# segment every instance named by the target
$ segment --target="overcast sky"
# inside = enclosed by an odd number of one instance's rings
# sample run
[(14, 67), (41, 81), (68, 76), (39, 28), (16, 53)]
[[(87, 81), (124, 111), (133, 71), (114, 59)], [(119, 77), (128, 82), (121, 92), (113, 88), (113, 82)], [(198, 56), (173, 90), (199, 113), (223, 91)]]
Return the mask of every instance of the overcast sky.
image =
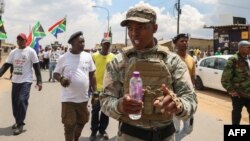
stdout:
[[(104, 32), (107, 30), (108, 23), (107, 17), (108, 13), (105, 9), (99, 8), (94, 8), (91, 6), (96, 5), (107, 8), (110, 16), (109, 23), (112, 28), (113, 36), (113, 43), (125, 43), (125, 28), (120, 26), (120, 22), (123, 20), (128, 9), (136, 5), (143, 4), (150, 6), (157, 12), (157, 22), (159, 27), (155, 37), (159, 39), (167, 40), (172, 38), (176, 35), (177, 29), (177, 12), (174, 7), (174, 5), (178, 0), (99, 0), (5, 0), (5, 6), (2, 18), (8, 38), (7, 42), (16, 44), (16, 35), (21, 32), (28, 34), (31, 27), (38, 21), (40, 22), (46, 32), (47, 36), (40, 40), (40, 44), (44, 46), (51, 43), (51, 42), (58, 41), (64, 45), (68, 45), (67, 41), (70, 35), (75, 32), (80, 30), (83, 31), (86, 42), (86, 48), (93, 48), (96, 44), (100, 42)], [(230, 21), (225, 19), (227, 16), (246, 17), (248, 24), (250, 19), (250, 0), (229, 0), (225, 1), (221, 0), (181, 0), (181, 7), (182, 11), (180, 21), (180, 32), (190, 33), (192, 37), (201, 38), (212, 38), (213, 29), (204, 29), (203, 25), (220, 25), (224, 22), (231, 24)], [(66, 32), (59, 34), (57, 39), (47, 31), (51, 25), (65, 17), (67, 16)], [(220, 19), (221, 16), (223, 20)]]

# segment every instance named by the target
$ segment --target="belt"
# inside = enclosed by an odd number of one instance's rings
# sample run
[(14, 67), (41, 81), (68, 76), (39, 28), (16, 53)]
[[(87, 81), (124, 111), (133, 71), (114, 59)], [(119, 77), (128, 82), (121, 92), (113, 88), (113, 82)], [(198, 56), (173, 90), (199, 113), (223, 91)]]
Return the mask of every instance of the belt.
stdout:
[(123, 122), (121, 126), (121, 132), (126, 134), (143, 140), (150, 141), (162, 141), (167, 137), (171, 136), (175, 131), (175, 128), (173, 122), (172, 123), (166, 126), (157, 128), (145, 129), (139, 127), (133, 126)]

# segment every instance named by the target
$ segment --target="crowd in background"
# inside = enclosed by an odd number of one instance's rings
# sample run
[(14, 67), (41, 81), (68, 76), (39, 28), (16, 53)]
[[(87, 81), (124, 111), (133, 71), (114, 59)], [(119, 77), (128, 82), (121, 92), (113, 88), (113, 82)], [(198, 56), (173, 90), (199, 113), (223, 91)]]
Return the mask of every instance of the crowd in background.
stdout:
[(53, 56), (51, 56), (52, 54), (53, 49), (55, 50), (56, 48), (56, 53), (60, 55), (61, 55), (68, 51), (68, 48), (63, 46), (54, 46), (52, 47), (48, 45), (49, 46), (47, 46), (43, 49), (44, 48), (40, 49), (40, 50), (38, 54), (39, 62), (41, 69), (42, 70), (48, 70), (49, 68), (49, 66), (50, 58), (51, 60)]

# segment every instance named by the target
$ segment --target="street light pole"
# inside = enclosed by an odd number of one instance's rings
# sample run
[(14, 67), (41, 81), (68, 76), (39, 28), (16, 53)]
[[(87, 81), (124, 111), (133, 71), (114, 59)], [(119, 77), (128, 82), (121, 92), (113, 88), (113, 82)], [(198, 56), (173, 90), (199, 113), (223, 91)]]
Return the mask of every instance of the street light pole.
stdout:
[(91, 7), (95, 8), (99, 8), (103, 9), (107, 12), (108, 16), (107, 17), (108, 24), (107, 33), (109, 30), (109, 10), (107, 8), (100, 6), (98, 6), (96, 5)]

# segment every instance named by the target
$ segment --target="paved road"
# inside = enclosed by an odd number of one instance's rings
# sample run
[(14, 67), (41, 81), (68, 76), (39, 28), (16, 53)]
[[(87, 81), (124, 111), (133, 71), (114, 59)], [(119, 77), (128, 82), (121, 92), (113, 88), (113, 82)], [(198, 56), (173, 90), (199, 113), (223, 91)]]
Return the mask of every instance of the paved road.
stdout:
[[(52, 83), (44, 82), (42, 91), (38, 92), (32, 84), (32, 86), (27, 115), (26, 121), (26, 125), (24, 127), (25, 132), (17, 136), (13, 136), (12, 133), (11, 125), (13, 125), (14, 121), (12, 114), (11, 105), (11, 91), (9, 87), (3, 88), (3, 83), (10, 83), (10, 81), (2, 78), (0, 78), (0, 84), (1, 88), (0, 93), (0, 141), (64, 141), (63, 128), (61, 122), (60, 113), (61, 107), (59, 98), (60, 88), (59, 83)], [(202, 112), (198, 109), (198, 110), (194, 117), (195, 117), (194, 128), (192, 134), (185, 138), (183, 141), (223, 141), (223, 121), (221, 121), (212, 116)], [(110, 141), (115, 141), (115, 137), (117, 130), (117, 121), (111, 119), (107, 132), (109, 133), (110, 137)], [(90, 134), (90, 121), (84, 128), (81, 136), (80, 141), (87, 141)], [(48, 71), (42, 71), (43, 80), (48, 80)]]

